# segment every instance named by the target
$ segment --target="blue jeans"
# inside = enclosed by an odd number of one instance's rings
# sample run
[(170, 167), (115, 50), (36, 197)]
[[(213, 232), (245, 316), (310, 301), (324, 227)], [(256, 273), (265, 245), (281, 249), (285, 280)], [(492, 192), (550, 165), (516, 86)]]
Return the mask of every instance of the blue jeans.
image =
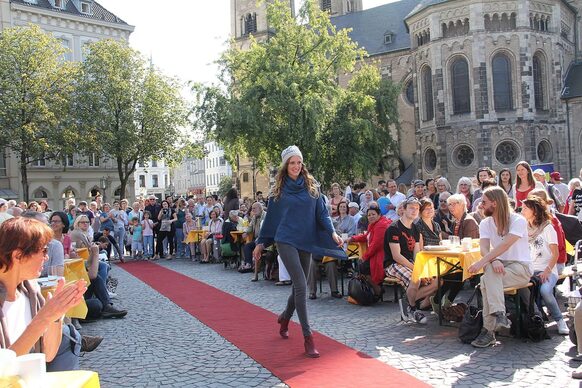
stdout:
[(154, 236), (152, 235), (150, 236), (143, 236), (144, 242), (144, 256), (148, 257), (152, 257), (154, 254)]
[[(549, 310), (552, 317), (556, 322), (563, 319), (563, 317), (558, 304), (553, 293), (554, 288), (557, 282), (558, 278), (554, 273), (551, 273), (547, 281), (541, 285), (540, 290), (540, 295)], [(538, 275), (542, 272), (538, 271), (533, 274)], [(539, 307), (541, 304), (541, 300), (537, 300)]]
[(176, 228), (175, 234), (176, 246), (176, 256), (179, 257), (185, 257), (186, 255), (186, 247), (184, 243), (183, 244), (184, 236), (183, 229), (181, 228)]
[(108, 273), (110, 269), (109, 265), (107, 263), (100, 261), (98, 265), (98, 275), (102, 280), (106, 282), (107, 281)]
[(118, 228), (116, 227), (114, 232), (116, 241), (119, 247), (120, 253), (122, 255), (124, 255), (125, 249), (125, 236), (126, 232), (124, 228)]

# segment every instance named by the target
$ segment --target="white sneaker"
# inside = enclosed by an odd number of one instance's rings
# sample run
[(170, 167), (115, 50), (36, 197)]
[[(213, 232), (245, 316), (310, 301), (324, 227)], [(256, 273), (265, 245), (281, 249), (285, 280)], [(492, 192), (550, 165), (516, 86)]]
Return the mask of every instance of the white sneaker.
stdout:
[(110, 292), (108, 291), (109, 298), (112, 299), (117, 298), (117, 294), (112, 292)]
[(562, 319), (557, 322), (558, 329), (558, 333), (561, 335), (568, 335), (569, 333), (569, 329), (564, 319)]

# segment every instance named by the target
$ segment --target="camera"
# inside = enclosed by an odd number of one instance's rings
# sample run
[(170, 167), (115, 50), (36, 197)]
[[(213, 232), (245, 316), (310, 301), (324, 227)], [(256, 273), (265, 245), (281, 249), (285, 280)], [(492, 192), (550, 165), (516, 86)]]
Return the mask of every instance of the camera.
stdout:
[(168, 212), (168, 210), (166, 209), (165, 210), (164, 208), (163, 213), (165, 216)]

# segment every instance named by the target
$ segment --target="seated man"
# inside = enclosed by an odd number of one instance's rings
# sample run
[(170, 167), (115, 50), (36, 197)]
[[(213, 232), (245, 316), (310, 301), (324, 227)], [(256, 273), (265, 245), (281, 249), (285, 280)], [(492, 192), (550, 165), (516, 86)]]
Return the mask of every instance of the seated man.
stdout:
[(411, 281), (412, 272), (414, 267), (414, 259), (416, 255), (420, 250), (420, 234), (413, 222), (419, 215), (420, 203), (416, 198), (412, 197), (402, 203), (403, 209), (403, 213), (400, 219), (389, 227), (386, 231), (384, 239), (384, 244), (385, 256), (389, 264), (386, 270), (386, 274), (400, 280), (405, 287), (408, 301), (407, 311), (402, 311), (403, 319), (407, 320), (411, 318), (418, 323), (425, 324), (427, 320), (423, 313), (417, 309), (416, 302), (427, 298), (435, 293), (437, 288), (437, 282), (432, 279), (422, 279), (416, 283)]
[(530, 267), (531, 261), (529, 250), (527, 222), (522, 216), (511, 211), (507, 195), (502, 187), (490, 187), (483, 192), (481, 207), (487, 217), (479, 224), (480, 244), (482, 259), (472, 265), (468, 269), (470, 273), (477, 273), (483, 268), (485, 273), (481, 278), (481, 288), (483, 299), (483, 329), (479, 336), (471, 343), (474, 347), (483, 348), (496, 344), (495, 332), (501, 328), (509, 328), (511, 323), (506, 316), (505, 309), (504, 288), (511, 287), (521, 288), (527, 285), (532, 275)]

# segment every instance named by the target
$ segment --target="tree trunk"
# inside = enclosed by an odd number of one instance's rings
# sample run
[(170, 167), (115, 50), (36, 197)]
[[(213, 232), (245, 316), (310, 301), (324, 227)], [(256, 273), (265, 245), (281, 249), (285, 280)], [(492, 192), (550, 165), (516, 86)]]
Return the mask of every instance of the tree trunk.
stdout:
[(125, 198), (126, 187), (128, 178), (124, 172), (122, 159), (118, 157), (117, 160), (118, 173), (120, 181), (120, 200), (124, 198)]
[(29, 187), (27, 175), (27, 171), (26, 154), (23, 152), (21, 152), (20, 157), (20, 162), (21, 182), (23, 191), (22, 192), (22, 199), (26, 202), (28, 203), (29, 199)]

